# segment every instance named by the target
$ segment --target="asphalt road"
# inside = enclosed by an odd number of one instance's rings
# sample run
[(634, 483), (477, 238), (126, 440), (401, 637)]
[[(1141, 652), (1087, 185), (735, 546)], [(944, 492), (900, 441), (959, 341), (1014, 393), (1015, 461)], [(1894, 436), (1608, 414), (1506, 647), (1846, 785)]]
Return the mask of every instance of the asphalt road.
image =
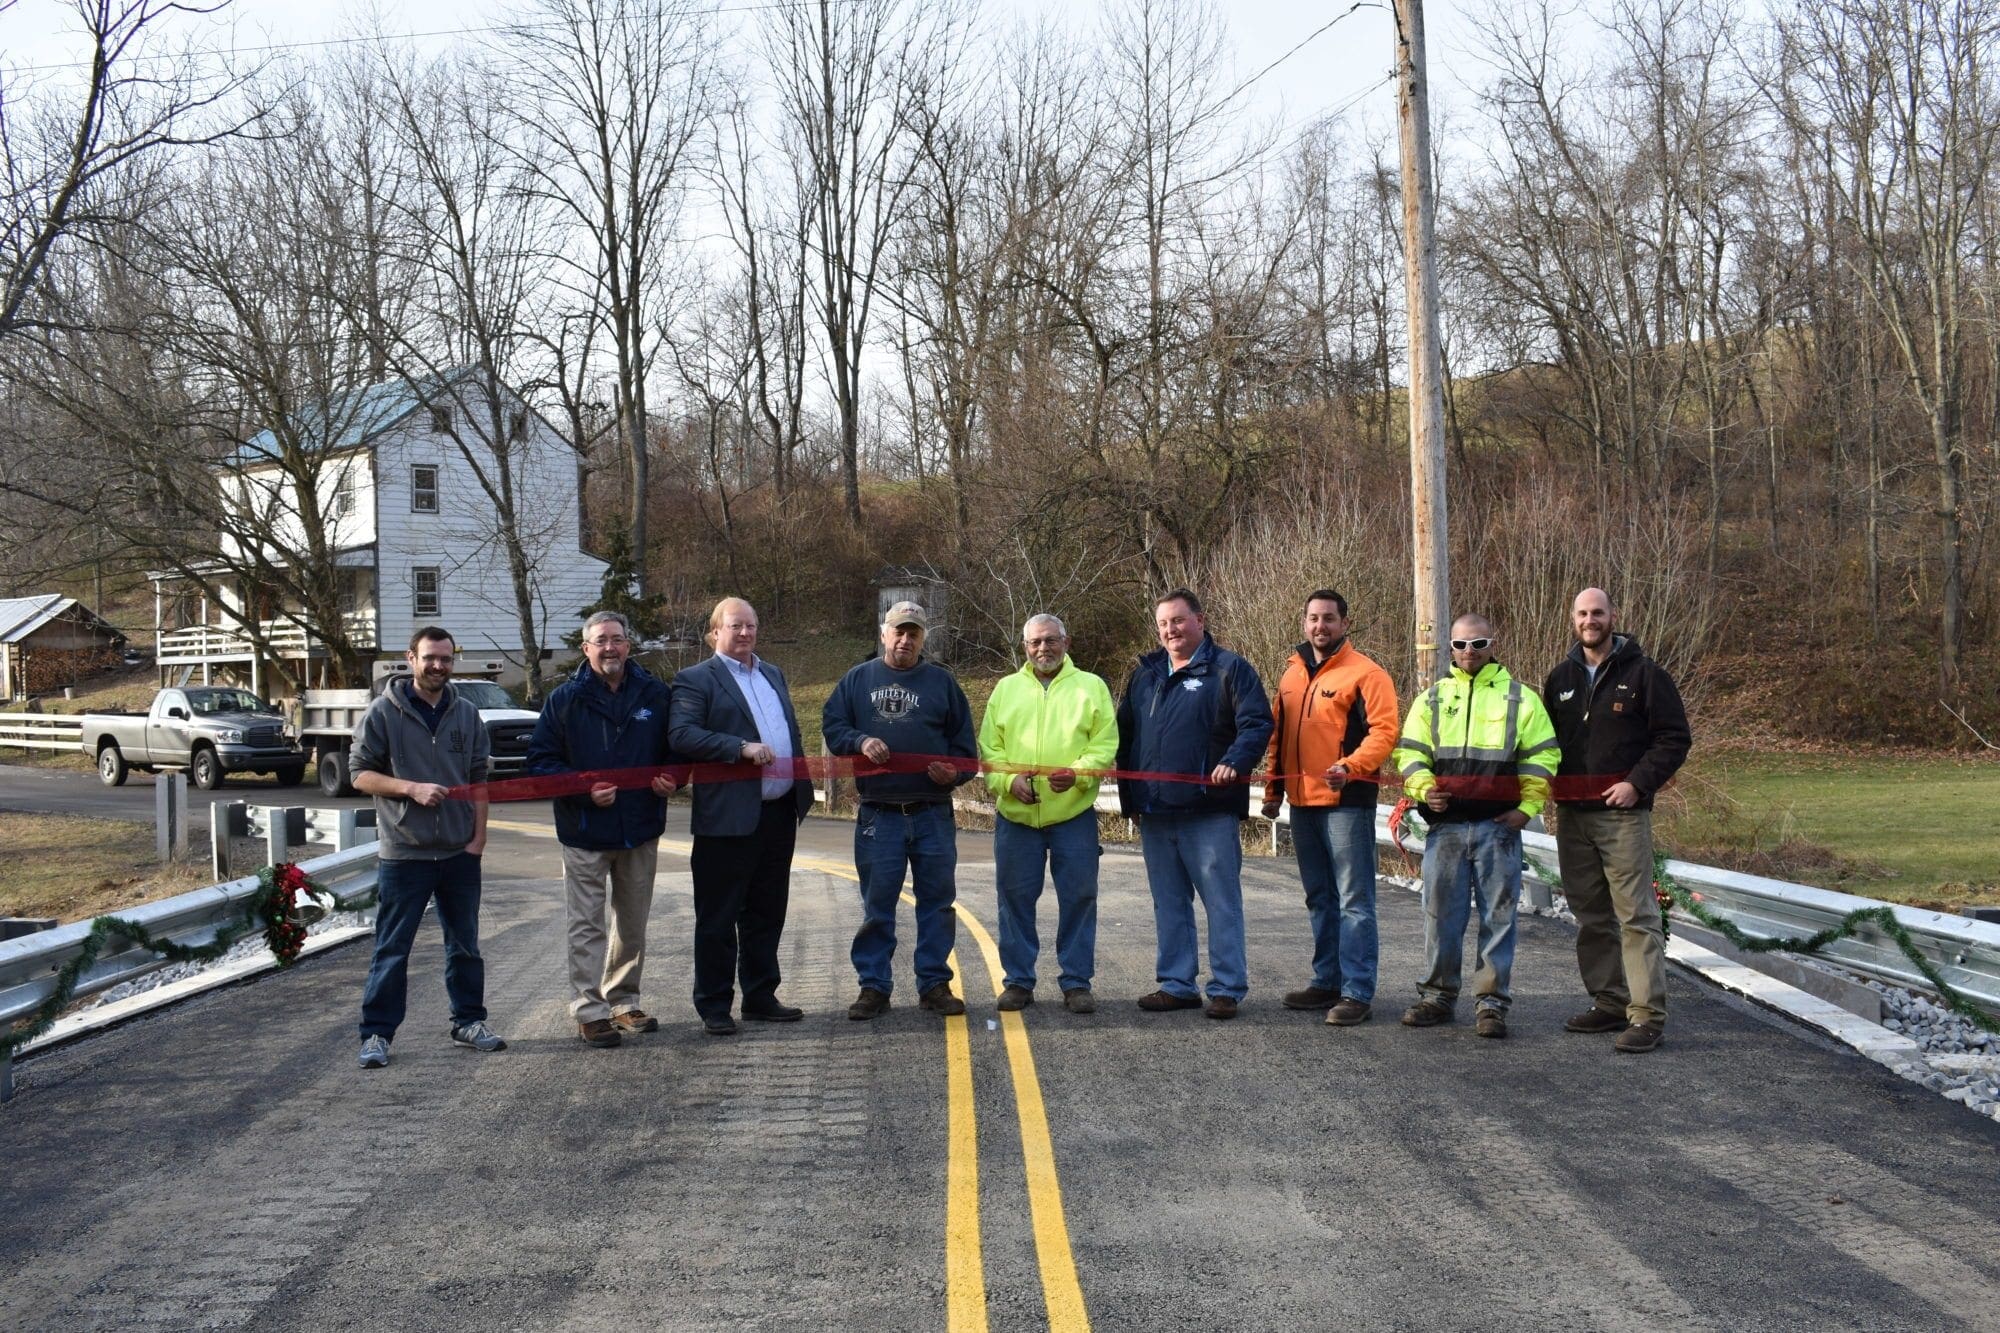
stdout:
[(396, 1329), (1046, 1328), (1071, 1287), (1097, 1329), (2000, 1328), (2000, 1127), (1673, 972), (1670, 1041), (1652, 1057), (1614, 1057), (1608, 1039), (1565, 1035), (1559, 1024), (1577, 1005), (1569, 931), (1547, 920), (1523, 921), (1512, 1038), (1477, 1040), (1468, 1023), (1417, 1032), (1394, 1023), (1420, 969), (1421, 922), (1414, 894), (1384, 889), (1383, 989), (1374, 1023), (1337, 1030), (1276, 1000), (1303, 979), (1307, 930), (1289, 862), (1252, 861), (1247, 870), (1253, 991), (1236, 1022), (1142, 1013), (1130, 1001), (1153, 986), (1151, 911), (1138, 856), (1115, 848), (1105, 856), (1095, 1016), (1068, 1015), (1046, 997), (1017, 1022), (993, 1023), (993, 982), (972, 923), (994, 921), (986, 839), (963, 835), (959, 955), (970, 1020), (941, 1020), (915, 1008), (905, 934), (894, 1010), (872, 1025), (844, 1019), (855, 984), (845, 953), (859, 911), (845, 869), (852, 826), (812, 819), (794, 882), (784, 995), (810, 1012), (803, 1023), (706, 1038), (688, 1006), (690, 909), (684, 858), (662, 859), (647, 994), (665, 1029), (607, 1052), (577, 1043), (564, 1008), (558, 861), (543, 811), (505, 810), (487, 859), (488, 1004), (511, 1049), (483, 1057), (447, 1044), (436, 930), (427, 925), (412, 966), (412, 1011), (385, 1072), (356, 1070), (354, 1023), (368, 949), (355, 945), (21, 1063), (18, 1099), (0, 1110), (0, 1327)]

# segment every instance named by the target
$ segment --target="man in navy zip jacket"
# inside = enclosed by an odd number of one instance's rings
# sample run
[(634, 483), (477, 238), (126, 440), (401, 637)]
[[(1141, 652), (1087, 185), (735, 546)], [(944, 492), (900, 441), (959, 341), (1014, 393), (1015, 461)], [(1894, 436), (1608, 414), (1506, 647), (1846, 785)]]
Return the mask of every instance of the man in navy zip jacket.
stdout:
[(948, 958), (955, 941), (955, 833), (950, 790), (977, 775), (970, 765), (963, 770), (943, 758), (976, 759), (972, 709), (950, 671), (920, 655), (928, 627), (925, 609), (908, 601), (894, 604), (881, 627), (882, 654), (848, 670), (823, 708), (822, 731), (829, 752), (887, 765), (898, 754), (937, 756), (922, 771), (857, 777), (856, 867), (861, 883), (864, 918), (850, 951), (862, 989), (847, 1015), (857, 1021), (874, 1019), (889, 1009), (897, 902), (907, 866), (913, 884), (917, 938), (913, 960), (921, 1008), (944, 1015), (965, 1013), (964, 1001), (952, 993)]
[(1199, 894), (1207, 917), (1210, 969), (1206, 1014), (1215, 1019), (1233, 1018), (1247, 989), (1239, 823), (1248, 817), (1249, 790), (1243, 783), (1263, 754), (1273, 730), (1271, 708), (1258, 675), (1246, 660), (1216, 644), (1208, 634), (1198, 597), (1187, 589), (1174, 589), (1155, 604), (1155, 626), (1162, 648), (1142, 656), (1126, 683), (1118, 714), (1118, 769), (1190, 775), (1206, 782), (1163, 782), (1120, 778), (1118, 786), (1122, 813), (1138, 820), (1156, 922), (1158, 990), (1137, 1001), (1149, 1013), (1201, 1007), (1193, 900)]
[[(638, 1005), (645, 938), (653, 894), (658, 842), (665, 825), (665, 799), (676, 787), (670, 776), (661, 773), (646, 788), (621, 789), (610, 781), (594, 781), (587, 793), (555, 798), (557, 833), (562, 851), (568, 919), (568, 963), (574, 998), (570, 1007), (582, 1041), (596, 1047), (617, 1047), (623, 1033), (656, 1032), (659, 1023)], [(628, 659), (632, 646), (629, 624), (619, 612), (601, 611), (587, 618), (583, 632), (584, 665), (548, 696), (527, 752), (529, 774), (553, 775), (667, 765), (670, 687)]]

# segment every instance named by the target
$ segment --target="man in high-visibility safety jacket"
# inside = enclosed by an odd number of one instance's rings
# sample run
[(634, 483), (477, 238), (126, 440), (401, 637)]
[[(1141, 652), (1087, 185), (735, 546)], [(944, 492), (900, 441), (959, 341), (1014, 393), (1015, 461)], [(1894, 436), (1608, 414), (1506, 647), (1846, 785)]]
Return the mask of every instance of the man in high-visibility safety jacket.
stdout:
[(1403, 778), (1406, 797), (1423, 805), (1429, 830), (1424, 847), (1422, 892), (1426, 919), (1426, 976), (1419, 984), (1420, 1000), (1402, 1015), (1404, 1025), (1426, 1027), (1451, 1021), (1461, 981), (1463, 942), (1470, 906), (1475, 899), (1479, 909), (1478, 966), (1474, 981), (1477, 1036), (1504, 1039), (1522, 869), (1520, 830), (1545, 806), (1561, 756), (1552, 723), (1538, 696), (1518, 682), (1495, 659), (1496, 635), (1484, 616), (1461, 615), (1452, 625), (1452, 672), (1416, 697), (1391, 761)]
[[(1064, 1008), (1073, 1013), (1094, 1012), (1093, 982), (1100, 848), (1095, 807), (1099, 779), (1088, 772), (1113, 767), (1119, 741), (1114, 706), (1106, 681), (1075, 666), (1068, 655), (1069, 637), (1058, 617), (1040, 613), (1022, 627), (1026, 662), (1019, 671), (999, 681), (991, 694), (978, 735), (979, 758), (988, 765), (1005, 766), (986, 775), (997, 802), (994, 855), (1000, 954), (1005, 983), (996, 1008), (1017, 1012), (1033, 1002), (1039, 946), (1035, 914), (1046, 870), (1054, 885), (1058, 908), (1056, 948)], [(1006, 771), (1015, 766), (1043, 770), (1036, 773)]]

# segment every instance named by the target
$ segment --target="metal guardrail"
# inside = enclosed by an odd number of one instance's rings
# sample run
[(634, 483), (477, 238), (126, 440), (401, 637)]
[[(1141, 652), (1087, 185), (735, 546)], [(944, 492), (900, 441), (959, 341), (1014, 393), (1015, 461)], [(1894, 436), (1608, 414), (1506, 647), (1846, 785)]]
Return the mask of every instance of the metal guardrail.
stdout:
[[(33, 1013), (56, 989), (56, 974), (80, 954), (92, 924), (86, 921), (0, 942), (0, 1028)], [(260, 889), (255, 875), (185, 893), (117, 914), (154, 934), (184, 945), (199, 946), (213, 941), (222, 929), (240, 920), (249, 901)], [(343, 899), (375, 887), (378, 868), (376, 844), (370, 843), (300, 864), (319, 885)], [(78, 978), (74, 993), (78, 997), (96, 994), (169, 965), (162, 957), (127, 941), (117, 940)], [(11, 1078), (10, 1062), (0, 1057), (0, 1100), (4, 1100)]]
[(79, 750), (81, 745), (83, 723), (80, 716), (72, 715), (27, 713), (0, 713), (0, 747), (22, 749)]

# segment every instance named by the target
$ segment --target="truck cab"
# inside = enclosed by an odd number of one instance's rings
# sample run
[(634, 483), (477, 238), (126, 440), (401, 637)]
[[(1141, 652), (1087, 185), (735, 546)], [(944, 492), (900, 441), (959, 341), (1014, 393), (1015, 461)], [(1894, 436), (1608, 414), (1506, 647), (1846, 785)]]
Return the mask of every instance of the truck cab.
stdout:
[[(394, 659), (377, 662), (369, 689), (306, 690), (300, 700), (301, 740), (315, 756), (319, 786), (329, 796), (352, 794), (349, 753), (356, 724), (376, 695), (393, 679), (409, 674), (405, 661)], [(451, 682), (453, 688), (475, 705), (488, 731), (491, 750), (489, 778), (517, 776), (525, 771), (526, 753), (539, 714), (519, 706), (496, 679), (506, 667), (502, 660), (460, 658)]]

